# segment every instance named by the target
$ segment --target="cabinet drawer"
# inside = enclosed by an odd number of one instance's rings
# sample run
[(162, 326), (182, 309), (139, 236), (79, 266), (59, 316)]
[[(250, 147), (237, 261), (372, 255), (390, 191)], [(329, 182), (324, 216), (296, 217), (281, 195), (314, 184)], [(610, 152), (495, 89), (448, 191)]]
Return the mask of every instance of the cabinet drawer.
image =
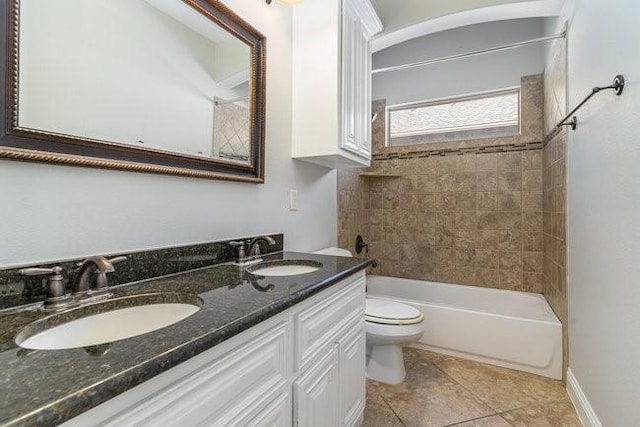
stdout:
[(334, 286), (343, 288), (336, 292), (333, 287), (331, 295), (324, 297), (320, 296), (313, 299), (307, 307), (294, 314), (294, 324), (295, 370), (303, 370), (320, 351), (326, 346), (331, 345), (343, 328), (355, 318), (364, 317), (365, 291), (366, 277), (362, 274)]
[(225, 426), (234, 425), (248, 413), (259, 411), (273, 399), (273, 393), (283, 390), (287, 383), (287, 322), (283, 321), (267, 331), (203, 367), (157, 391), (136, 404), (108, 419), (104, 424), (112, 426), (147, 425), (178, 426), (206, 424)]
[(263, 407), (257, 408), (248, 414), (242, 413), (243, 416), (236, 421), (229, 423), (229, 425), (234, 425), (246, 427), (263, 426), (290, 427), (292, 423), (291, 394), (284, 388), (273, 393), (271, 397), (267, 399), (267, 403)]

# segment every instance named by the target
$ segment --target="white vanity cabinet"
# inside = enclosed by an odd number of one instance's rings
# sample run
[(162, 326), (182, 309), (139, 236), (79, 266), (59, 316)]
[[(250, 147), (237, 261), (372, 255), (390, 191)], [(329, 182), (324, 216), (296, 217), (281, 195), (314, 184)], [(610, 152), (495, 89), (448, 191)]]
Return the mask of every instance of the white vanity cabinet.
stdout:
[(370, 166), (371, 153), (371, 37), (382, 30), (382, 26), (369, 0), (307, 0), (293, 8), (293, 115), (292, 130), (293, 142), (292, 157), (333, 168)]
[(219, 426), (354, 426), (361, 421), (365, 399), (365, 353), (364, 338), (365, 273), (360, 272), (324, 290), (318, 294), (145, 382), (67, 422), (66, 426), (104, 425), (111, 426), (189, 426), (196, 425)]

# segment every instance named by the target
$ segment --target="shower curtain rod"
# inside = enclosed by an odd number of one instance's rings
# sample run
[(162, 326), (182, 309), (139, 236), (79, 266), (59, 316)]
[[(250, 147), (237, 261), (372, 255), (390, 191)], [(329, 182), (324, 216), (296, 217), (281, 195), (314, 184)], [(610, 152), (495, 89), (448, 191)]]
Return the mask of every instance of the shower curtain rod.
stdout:
[(499, 51), (511, 49), (523, 46), (530, 44), (543, 42), (566, 37), (566, 30), (561, 33), (528, 40), (486, 49), (468, 52), (434, 59), (388, 67), (380, 68), (372, 70), (372, 74), (397, 71), (417, 67), (453, 60)]

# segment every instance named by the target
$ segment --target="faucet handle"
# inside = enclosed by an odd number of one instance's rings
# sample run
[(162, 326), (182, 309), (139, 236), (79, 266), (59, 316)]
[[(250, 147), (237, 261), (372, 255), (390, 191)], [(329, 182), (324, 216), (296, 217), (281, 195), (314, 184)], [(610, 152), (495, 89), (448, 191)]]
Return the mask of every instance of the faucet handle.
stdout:
[[(91, 295), (94, 296), (107, 295), (107, 296), (111, 295), (109, 288), (110, 284), (107, 275), (110, 272), (97, 272), (93, 286), (91, 290)], [(126, 256), (119, 256), (107, 260), (113, 265), (129, 260)]]
[(19, 274), (26, 276), (35, 276), (51, 274), (52, 276), (49, 278), (46, 291), (46, 297), (44, 301), (44, 306), (45, 310), (57, 310), (68, 307), (70, 303), (70, 297), (66, 294), (66, 290), (63, 282), (64, 278), (61, 274), (63, 270), (60, 266), (55, 266), (50, 268), (28, 268), (19, 270)]
[(117, 264), (128, 260), (129, 259), (125, 256), (120, 256), (116, 257), (109, 259), (109, 263), (110, 261), (113, 266), (113, 264)]
[(233, 247), (237, 247), (238, 249), (238, 257), (239, 261), (243, 261), (246, 256), (245, 250), (245, 246), (246, 242), (241, 240), (242, 241), (232, 241), (228, 243)]
[(42, 268), (38, 267), (21, 269), (18, 273), (25, 276), (34, 276), (51, 274), (56, 275), (60, 275), (63, 270), (60, 266), (56, 266), (49, 268)]

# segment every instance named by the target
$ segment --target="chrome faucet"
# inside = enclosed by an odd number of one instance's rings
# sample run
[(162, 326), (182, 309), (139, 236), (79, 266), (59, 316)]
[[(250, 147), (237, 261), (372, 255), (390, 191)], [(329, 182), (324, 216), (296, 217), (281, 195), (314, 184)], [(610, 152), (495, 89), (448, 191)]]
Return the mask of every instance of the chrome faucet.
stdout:
[(246, 241), (234, 241), (230, 242), (230, 245), (238, 248), (238, 259), (234, 264), (241, 266), (245, 266), (263, 261), (260, 257), (260, 249), (258, 244), (261, 240), (271, 245), (277, 244), (275, 240), (269, 236), (259, 236)]
[[(85, 259), (80, 265), (80, 268), (72, 286), (72, 296), (77, 300), (82, 300), (88, 298), (91, 290), (91, 296), (109, 295), (109, 286), (107, 274), (115, 271), (113, 264), (124, 261), (128, 258), (124, 257), (117, 257), (112, 259), (108, 259), (102, 256), (96, 256)], [(92, 284), (93, 275), (97, 273), (94, 280)]]

